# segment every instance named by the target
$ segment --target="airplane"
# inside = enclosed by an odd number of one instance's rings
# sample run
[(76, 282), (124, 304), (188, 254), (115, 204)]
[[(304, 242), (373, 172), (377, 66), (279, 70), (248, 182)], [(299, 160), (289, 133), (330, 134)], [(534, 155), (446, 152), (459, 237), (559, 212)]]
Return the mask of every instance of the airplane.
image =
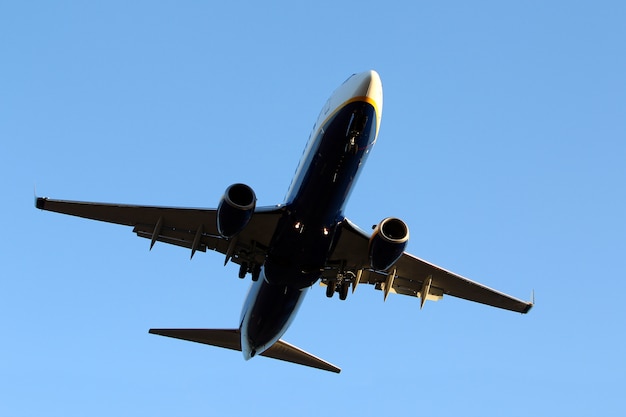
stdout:
[(361, 284), (369, 284), (382, 291), (385, 301), (390, 293), (419, 297), (421, 309), (426, 300), (438, 300), (447, 295), (525, 314), (533, 307), (534, 302), (525, 302), (470, 280), (405, 252), (409, 237), (409, 228), (401, 219), (390, 217), (383, 219), (369, 235), (343, 215), (346, 202), (378, 136), (383, 108), (383, 89), (378, 73), (372, 70), (352, 75), (337, 88), (324, 105), (313, 128), (283, 204), (267, 207), (256, 207), (256, 196), (251, 187), (237, 182), (227, 188), (216, 209), (203, 209), (97, 203), (36, 198), (36, 207), (44, 210), (129, 226), (140, 237), (150, 239), (150, 250), (157, 241), (184, 247), (191, 251), (191, 258), (199, 251), (215, 250), (225, 256), (224, 266), (230, 261), (239, 265), (239, 278), (251, 277), (251, 286), (243, 306), (238, 327), (230, 329), (150, 329), (149, 333), (241, 351), (246, 360), (259, 355), (338, 373), (340, 368), (281, 339), (292, 322), (309, 289), (318, 281), (326, 287), (326, 297), (333, 297), (336, 292), (342, 301)]

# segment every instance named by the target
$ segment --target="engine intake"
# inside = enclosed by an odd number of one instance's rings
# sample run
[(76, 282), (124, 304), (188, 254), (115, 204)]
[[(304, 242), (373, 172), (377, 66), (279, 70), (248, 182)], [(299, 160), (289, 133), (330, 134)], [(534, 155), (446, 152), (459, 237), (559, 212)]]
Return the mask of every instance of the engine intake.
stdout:
[(217, 229), (220, 235), (225, 238), (232, 238), (243, 230), (249, 222), (253, 214), (256, 203), (256, 197), (254, 192), (249, 186), (239, 183), (228, 187), (220, 201), (217, 211)]
[(387, 270), (396, 263), (404, 251), (408, 242), (409, 236), (409, 230), (407, 225), (400, 219), (388, 217), (381, 221), (374, 231), (370, 239), (369, 246), (369, 255), (371, 267), (376, 270), (383, 271)]

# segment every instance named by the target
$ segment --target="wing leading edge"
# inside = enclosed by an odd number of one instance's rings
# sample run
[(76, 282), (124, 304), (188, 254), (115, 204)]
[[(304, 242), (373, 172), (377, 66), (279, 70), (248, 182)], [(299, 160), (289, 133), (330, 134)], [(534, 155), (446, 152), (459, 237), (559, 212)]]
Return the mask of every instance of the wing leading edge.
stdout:
[(523, 301), (478, 283), (421, 259), (405, 252), (389, 272), (370, 270), (369, 265), (368, 254), (369, 236), (347, 219), (343, 221), (341, 234), (331, 258), (332, 263), (344, 265), (346, 269), (353, 269), (361, 272), (357, 283), (368, 283), (374, 285), (376, 289), (394, 293), (413, 296), (422, 298), (422, 306), (426, 299), (436, 300), (441, 298), (444, 294), (500, 308), (526, 314), (532, 307), (534, 303)]

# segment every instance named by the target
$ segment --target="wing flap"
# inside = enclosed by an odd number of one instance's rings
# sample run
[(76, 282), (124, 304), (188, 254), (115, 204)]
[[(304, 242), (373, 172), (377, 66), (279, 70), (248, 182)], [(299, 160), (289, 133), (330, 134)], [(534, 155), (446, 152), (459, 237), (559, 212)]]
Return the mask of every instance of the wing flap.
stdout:
[[(177, 246), (183, 247), (189, 249), (193, 249), (193, 242), (187, 239), (181, 239), (173, 237), (169, 237), (163, 234), (159, 234), (156, 239), (157, 241)], [(136, 226), (133, 231), (140, 237), (149, 239), (153, 239), (153, 233), (149, 232), (139, 229)], [(207, 246), (201, 243), (196, 246), (195, 249), (197, 251), (206, 252)]]
[[(149, 333), (210, 345), (241, 351), (241, 346), (240, 333), (238, 329), (150, 329)], [(267, 357), (332, 372), (339, 373), (340, 369), (332, 364), (282, 340), (281, 339), (260, 355)]]
[[(183, 247), (190, 249), (194, 246), (197, 231), (179, 229), (175, 228), (161, 227), (157, 234), (156, 239), (158, 241)], [(196, 244), (195, 249), (199, 251), (204, 252), (208, 249), (220, 252), (225, 252), (229, 243), (220, 237), (205, 233), (201, 229), (198, 242)], [(138, 236), (143, 238), (152, 239), (154, 236), (155, 225), (138, 224), (134, 226), (133, 231)]]

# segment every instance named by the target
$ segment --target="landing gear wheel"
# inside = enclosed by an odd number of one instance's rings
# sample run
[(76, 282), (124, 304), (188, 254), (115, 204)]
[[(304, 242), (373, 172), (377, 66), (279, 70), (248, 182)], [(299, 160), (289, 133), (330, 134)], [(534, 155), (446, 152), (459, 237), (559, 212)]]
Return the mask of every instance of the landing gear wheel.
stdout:
[(349, 288), (349, 283), (345, 282), (341, 284), (339, 295), (341, 301), (342, 300), (346, 300), (348, 294)]
[(332, 298), (335, 292), (335, 281), (328, 281), (326, 289), (326, 295), (328, 298)]
[(239, 278), (241, 279), (245, 278), (246, 275), (248, 271), (248, 263), (246, 262), (242, 262), (240, 266), (239, 273)]
[(253, 282), (254, 282), (258, 281), (261, 271), (261, 267), (260, 265), (256, 265), (252, 268), (252, 272), (251, 277)]

